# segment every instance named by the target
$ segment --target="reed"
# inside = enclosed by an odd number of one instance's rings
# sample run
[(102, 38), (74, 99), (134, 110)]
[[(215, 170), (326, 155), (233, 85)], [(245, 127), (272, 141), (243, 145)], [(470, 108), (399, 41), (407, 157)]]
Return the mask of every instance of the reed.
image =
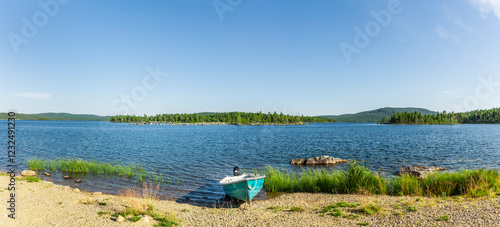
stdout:
[(477, 197), (489, 195), (500, 192), (500, 173), (496, 170), (491, 169), (463, 170), (455, 172), (437, 172), (430, 175), (423, 179), (418, 179), (414, 176), (404, 175), (400, 177), (390, 178), (386, 178), (371, 170), (368, 165), (354, 160), (350, 162), (345, 170), (340, 169), (328, 170), (321, 168), (316, 169), (304, 168), (300, 171), (290, 172), (285, 168), (276, 168), (268, 167), (261, 171), (256, 171), (262, 174), (266, 175), (264, 186), (268, 192), (297, 192), (351, 194), (373, 194), (427, 196), (450, 196), (461, 195), (473, 197)]
[(134, 179), (140, 182), (148, 181), (159, 184), (163, 183), (165, 178), (160, 174), (146, 172), (142, 166), (133, 164), (125, 165), (117, 163), (98, 162), (94, 160), (90, 161), (78, 159), (59, 159), (55, 160), (35, 159), (31, 159), (26, 162), (30, 170), (51, 171), (60, 171), (74, 173), (90, 173), (94, 174), (117, 175), (121, 177), (125, 177), (130, 179)]

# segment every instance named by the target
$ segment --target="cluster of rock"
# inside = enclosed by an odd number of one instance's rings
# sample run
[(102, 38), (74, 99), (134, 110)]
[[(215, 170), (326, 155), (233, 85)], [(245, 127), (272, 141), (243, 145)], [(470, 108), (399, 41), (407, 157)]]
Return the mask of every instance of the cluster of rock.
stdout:
[(348, 160), (337, 158), (332, 157), (328, 156), (318, 156), (318, 157), (303, 159), (292, 159), (290, 163), (292, 165), (331, 165), (335, 164), (348, 162)]
[(447, 169), (443, 167), (439, 167), (419, 166), (412, 166), (410, 167), (406, 167), (394, 173), (396, 175), (402, 175), (406, 174), (410, 175), (415, 176), (420, 179), (425, 177), (437, 171), (443, 171)]

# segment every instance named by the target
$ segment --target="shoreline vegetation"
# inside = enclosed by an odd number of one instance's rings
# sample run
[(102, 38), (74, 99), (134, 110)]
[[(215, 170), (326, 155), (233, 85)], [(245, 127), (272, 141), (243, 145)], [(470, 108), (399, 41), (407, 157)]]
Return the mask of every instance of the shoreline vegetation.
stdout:
[(492, 108), (494, 109), (482, 110), (477, 110), (461, 113), (448, 113), (445, 111), (432, 115), (422, 114), (418, 112), (401, 112), (395, 113), (390, 117), (384, 118), (378, 123), (384, 124), (407, 125), (442, 125), (465, 124), (500, 124), (500, 108)]
[[(114, 195), (78, 190), (74, 187), (64, 186), (41, 180), (30, 182), (27, 177), (16, 177), (19, 185), (16, 189), (16, 198), (24, 198), (16, 203), (16, 219), (2, 217), (1, 222), (8, 226), (160, 226), (313, 226), (383, 226), (390, 225), (413, 226), (441, 226), (446, 225), (469, 226), (472, 222), (480, 226), (496, 226), (500, 221), (498, 213), (500, 198), (496, 196), (473, 198), (461, 196), (447, 197), (432, 197), (402, 196), (311, 193), (286, 193), (264, 200), (254, 200), (250, 206), (246, 204), (225, 204), (218, 206), (211, 204), (182, 203), (170, 200), (159, 200), (157, 196), (158, 190), (153, 187), (146, 186), (135, 188), (128, 188)], [(7, 185), (10, 180), (10, 175), (0, 172), (0, 184)], [(8, 198), (12, 191), (1, 189), (0, 194), (1, 198)], [(43, 209), (33, 209), (38, 207), (43, 203)]]
[(264, 186), (267, 192), (296, 192), (319, 193), (348, 194), (382, 195), (405, 196), (426, 196), (430, 197), (437, 196), (458, 196), (479, 197), (500, 194), (500, 174), (498, 170), (488, 169), (463, 170), (452, 172), (435, 172), (424, 178), (419, 179), (415, 176), (404, 174), (400, 176), (386, 177), (370, 169), (366, 163), (362, 164), (355, 160), (349, 162), (346, 170), (336, 169), (329, 171), (325, 169), (304, 169), (300, 172), (289, 172), (285, 169), (274, 168), (270, 167), (262, 171), (257, 171), (258, 173), (266, 175)]
[[(267, 192), (274, 193), (300, 192), (315, 193), (384, 195), (407, 196), (460, 196), (480, 197), (500, 193), (500, 171), (492, 169), (463, 170), (451, 172), (436, 172), (420, 179), (415, 176), (404, 174), (400, 176), (387, 177), (371, 170), (369, 165), (352, 159), (347, 165), (346, 169), (338, 169), (328, 170), (324, 168), (304, 168), (300, 171), (287, 171), (287, 169), (268, 167), (262, 170), (253, 170), (253, 172), (266, 175), (264, 186)], [(76, 173), (115, 175), (137, 180), (139, 182), (148, 182), (158, 184), (164, 183), (164, 177), (159, 173), (147, 173), (141, 165), (125, 165), (75, 159), (61, 159), (55, 160), (31, 159), (26, 162), (30, 170), (39, 171), (56, 171)]]
[(275, 112), (266, 114), (261, 112), (257, 113), (235, 112), (224, 112), (226, 113), (176, 114), (159, 114), (152, 116), (148, 116), (145, 114), (144, 116), (126, 115), (117, 115), (111, 117), (110, 122), (121, 123), (146, 124), (179, 124), (184, 125), (184, 124), (207, 125), (219, 124), (236, 125), (301, 125), (307, 123), (332, 123), (336, 120), (319, 117), (314, 117), (299, 115), (293, 116)]
[(71, 173), (81, 173), (99, 175), (99, 174), (106, 175), (115, 175), (120, 177), (124, 177), (130, 180), (134, 180), (138, 182), (149, 182), (159, 184), (165, 182), (165, 180), (161, 173), (150, 172), (146, 172), (142, 166), (133, 164), (124, 165), (124, 164), (93, 161), (89, 161), (78, 159), (59, 159), (55, 160), (41, 159), (31, 159), (27, 161), (28, 169), (35, 171), (57, 171)]

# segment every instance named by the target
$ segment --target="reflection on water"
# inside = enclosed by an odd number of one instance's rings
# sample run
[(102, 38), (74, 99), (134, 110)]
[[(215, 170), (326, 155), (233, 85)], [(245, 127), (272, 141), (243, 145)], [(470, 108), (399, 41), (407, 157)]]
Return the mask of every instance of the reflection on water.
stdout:
[[(190, 200), (213, 201), (223, 197), (222, 187), (217, 182), (224, 177), (230, 175), (234, 166), (238, 166), (244, 171), (261, 168), (269, 165), (275, 167), (284, 167), (292, 171), (303, 168), (288, 165), (290, 159), (327, 155), (340, 158), (366, 160), (374, 170), (390, 174), (404, 165), (419, 165), (442, 166), (454, 170), (469, 168), (500, 168), (500, 125), (418, 126), (397, 126), (355, 123), (313, 124), (301, 126), (225, 126), (133, 125), (102, 122), (32, 121), (17, 121), (16, 141), (17, 159), (22, 168), (26, 168), (25, 161), (30, 158), (56, 159), (61, 158), (73, 158), (130, 164), (141, 164), (149, 171), (154, 171), (168, 177), (168, 184), (163, 184), (160, 190), (162, 196), (177, 198), (190, 198)], [(64, 180), (60, 175), (52, 173), (52, 181), (88, 190), (116, 194), (126, 188), (143, 186), (123, 178), (86, 175), (74, 176), (82, 179), (83, 183), (75, 185), (74, 180)], [(341, 164), (331, 168), (344, 168), (346, 164)], [(2, 166), (7, 165), (2, 158)]]

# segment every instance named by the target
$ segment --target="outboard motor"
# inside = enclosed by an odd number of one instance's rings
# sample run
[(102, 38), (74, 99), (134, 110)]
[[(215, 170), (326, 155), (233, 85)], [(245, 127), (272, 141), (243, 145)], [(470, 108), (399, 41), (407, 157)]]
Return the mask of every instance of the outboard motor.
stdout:
[(235, 166), (233, 170), (233, 175), (235, 176), (239, 176), (239, 167), (237, 166)]

